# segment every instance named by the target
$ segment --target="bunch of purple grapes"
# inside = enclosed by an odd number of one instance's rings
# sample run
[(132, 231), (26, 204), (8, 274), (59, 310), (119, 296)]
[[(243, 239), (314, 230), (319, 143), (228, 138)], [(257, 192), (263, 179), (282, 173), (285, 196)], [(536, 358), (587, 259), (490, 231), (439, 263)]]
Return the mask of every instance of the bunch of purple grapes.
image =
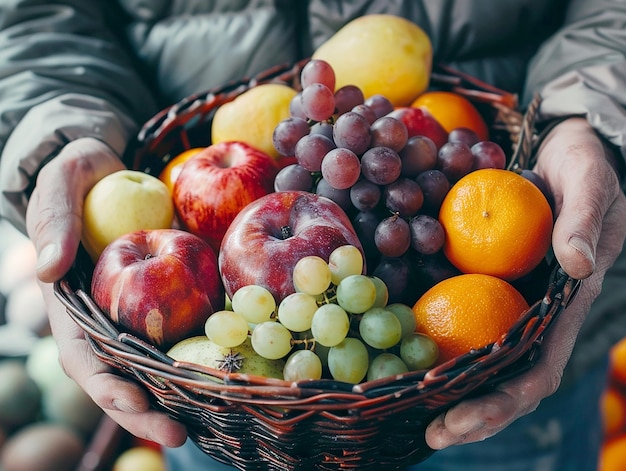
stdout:
[(410, 135), (406, 125), (399, 119), (389, 116), (395, 106), (383, 95), (375, 95), (366, 99), (359, 87), (348, 85), (335, 90), (335, 75), (331, 66), (323, 60), (310, 60), (301, 71), (302, 91), (294, 97), (290, 105), (291, 116), (278, 124), (273, 135), (274, 147), (284, 156), (295, 157), (295, 163), (284, 167), (275, 178), (275, 191), (297, 190), (310, 191), (329, 198), (339, 204), (350, 217), (363, 245), (368, 265), (389, 286), (396, 286), (399, 294), (405, 292), (405, 285), (412, 281), (404, 272), (416, 268), (434, 281), (453, 273), (455, 269), (439, 254), (445, 240), (444, 230), (437, 219), (439, 208), (451, 185), (467, 173), (480, 168), (505, 168), (506, 156), (501, 146), (491, 141), (480, 141), (475, 132), (466, 128), (458, 128), (449, 133), (447, 142), (440, 148), (426, 135)]

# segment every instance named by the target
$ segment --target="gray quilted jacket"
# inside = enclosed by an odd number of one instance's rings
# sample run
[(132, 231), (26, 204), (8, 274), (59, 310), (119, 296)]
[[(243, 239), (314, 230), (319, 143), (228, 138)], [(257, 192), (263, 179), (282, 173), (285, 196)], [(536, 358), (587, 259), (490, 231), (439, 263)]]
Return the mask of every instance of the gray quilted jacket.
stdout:
[[(161, 108), (190, 94), (256, 73), (278, 63), (292, 62), (307, 55), (350, 19), (368, 13), (392, 13), (411, 18), (429, 34), (434, 47), (434, 62), (447, 63), (506, 90), (518, 93), (523, 107), (537, 90), (545, 97), (539, 114), (542, 121), (573, 114), (584, 115), (600, 134), (626, 156), (626, 2), (622, 0), (392, 0), (63, 0), (1, 0), (0, 11), (0, 213), (24, 231), (25, 208), (38, 170), (68, 141), (90, 135), (105, 141), (120, 154), (140, 125)], [(625, 333), (623, 314), (618, 332)]]

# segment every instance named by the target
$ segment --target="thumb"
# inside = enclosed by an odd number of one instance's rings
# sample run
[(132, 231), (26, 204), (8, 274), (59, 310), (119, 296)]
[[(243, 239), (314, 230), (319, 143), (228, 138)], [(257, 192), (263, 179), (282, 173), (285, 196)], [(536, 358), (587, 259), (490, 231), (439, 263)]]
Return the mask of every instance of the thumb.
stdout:
[(586, 128), (587, 124), (575, 123), (584, 126), (580, 130), (576, 126), (559, 130), (545, 144), (540, 151), (536, 170), (545, 178), (555, 197), (557, 217), (554, 227), (552, 239), (554, 253), (562, 268), (573, 278), (581, 279), (589, 277), (596, 269), (596, 251), (602, 230), (605, 215), (621, 190), (616, 174), (606, 157), (604, 147), (593, 131)]
[(37, 276), (41, 281), (50, 283), (60, 279), (70, 268), (75, 258), (81, 236), (82, 226), (82, 211), (84, 198), (95, 183), (108, 174), (125, 168), (115, 153), (101, 141), (89, 138), (85, 138), (71, 142), (49, 163), (43, 167), (38, 176), (36, 186), (30, 198), (26, 216), (27, 231), (37, 250)]

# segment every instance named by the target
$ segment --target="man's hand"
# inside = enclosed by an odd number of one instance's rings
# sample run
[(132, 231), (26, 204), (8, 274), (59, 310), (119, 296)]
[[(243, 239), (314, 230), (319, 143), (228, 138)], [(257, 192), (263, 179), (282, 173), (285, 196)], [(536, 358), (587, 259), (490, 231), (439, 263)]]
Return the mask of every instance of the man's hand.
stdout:
[(557, 215), (552, 240), (555, 255), (562, 267), (571, 277), (584, 280), (580, 290), (572, 303), (560, 316), (542, 343), (542, 354), (537, 364), (530, 371), (500, 385), (493, 393), (461, 402), (433, 421), (427, 428), (426, 441), (434, 449), (441, 449), (451, 445), (479, 441), (497, 433), (516, 419), (533, 411), (542, 399), (554, 393), (560, 384), (563, 371), (572, 351), (577, 335), (594, 299), (599, 295), (606, 270), (612, 265), (622, 249), (626, 233), (626, 199), (620, 187), (616, 174), (607, 157), (603, 144), (588, 123), (580, 118), (572, 118), (556, 126), (541, 145), (535, 170), (545, 179), (555, 198)]
[(124, 379), (117, 375), (94, 355), (81, 328), (71, 319), (52, 291), (52, 283), (62, 278), (70, 268), (76, 255), (81, 236), (83, 200), (94, 184), (108, 174), (124, 168), (122, 162), (108, 146), (95, 139), (85, 138), (67, 144), (59, 155), (44, 167), (39, 174), (36, 186), (29, 203), (27, 214), (27, 229), (38, 253), (37, 276), (41, 282), (53, 335), (59, 347), (59, 359), (66, 374), (75, 380), (107, 414), (133, 435), (156, 442), (168, 447), (182, 446), (186, 438), (185, 427), (167, 416), (150, 408), (148, 396), (139, 384)]

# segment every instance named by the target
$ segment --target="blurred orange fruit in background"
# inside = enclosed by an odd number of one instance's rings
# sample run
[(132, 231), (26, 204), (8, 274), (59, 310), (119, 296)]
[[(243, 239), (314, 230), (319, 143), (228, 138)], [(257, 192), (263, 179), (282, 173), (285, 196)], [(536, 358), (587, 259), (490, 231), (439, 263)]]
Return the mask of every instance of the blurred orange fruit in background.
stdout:
[(416, 330), (432, 337), (438, 345), (440, 353), (438, 364), (462, 354), (497, 341), (506, 333), (529, 307), (523, 296), (509, 283), (496, 277), (479, 274), (464, 274), (445, 279), (438, 283), (421, 296), (412, 308), (418, 325)]
[(626, 337), (625, 337), (613, 346), (610, 353), (611, 369), (611, 375), (614, 380), (623, 385), (626, 386)]
[(599, 463), (598, 471), (626, 471), (626, 433), (617, 437), (609, 440), (604, 443), (601, 449)]
[(463, 273), (480, 273), (492, 275), (510, 281), (527, 274), (541, 262), (550, 246), (553, 222), (551, 208), (545, 197), (533, 183), (512, 171), (497, 169), (480, 169), (467, 174), (451, 187), (440, 208), (439, 219), (445, 231), (444, 255)]
[(478, 110), (471, 101), (458, 93), (446, 91), (428, 91), (416, 97), (411, 106), (416, 107), (421, 107), (427, 109), (444, 128), (448, 133), (454, 129), (462, 127), (471, 129), (476, 133), (481, 141), (489, 140), (489, 129), (484, 119)]
[(191, 148), (180, 153), (170, 160), (158, 176), (159, 179), (164, 182), (172, 194), (174, 183), (180, 172), (184, 163), (204, 148), (199, 148)]
[(612, 437), (622, 432), (626, 433), (626, 398), (623, 392), (612, 386), (607, 386), (606, 390), (603, 393), (601, 400), (601, 409), (604, 428), (605, 437)]

